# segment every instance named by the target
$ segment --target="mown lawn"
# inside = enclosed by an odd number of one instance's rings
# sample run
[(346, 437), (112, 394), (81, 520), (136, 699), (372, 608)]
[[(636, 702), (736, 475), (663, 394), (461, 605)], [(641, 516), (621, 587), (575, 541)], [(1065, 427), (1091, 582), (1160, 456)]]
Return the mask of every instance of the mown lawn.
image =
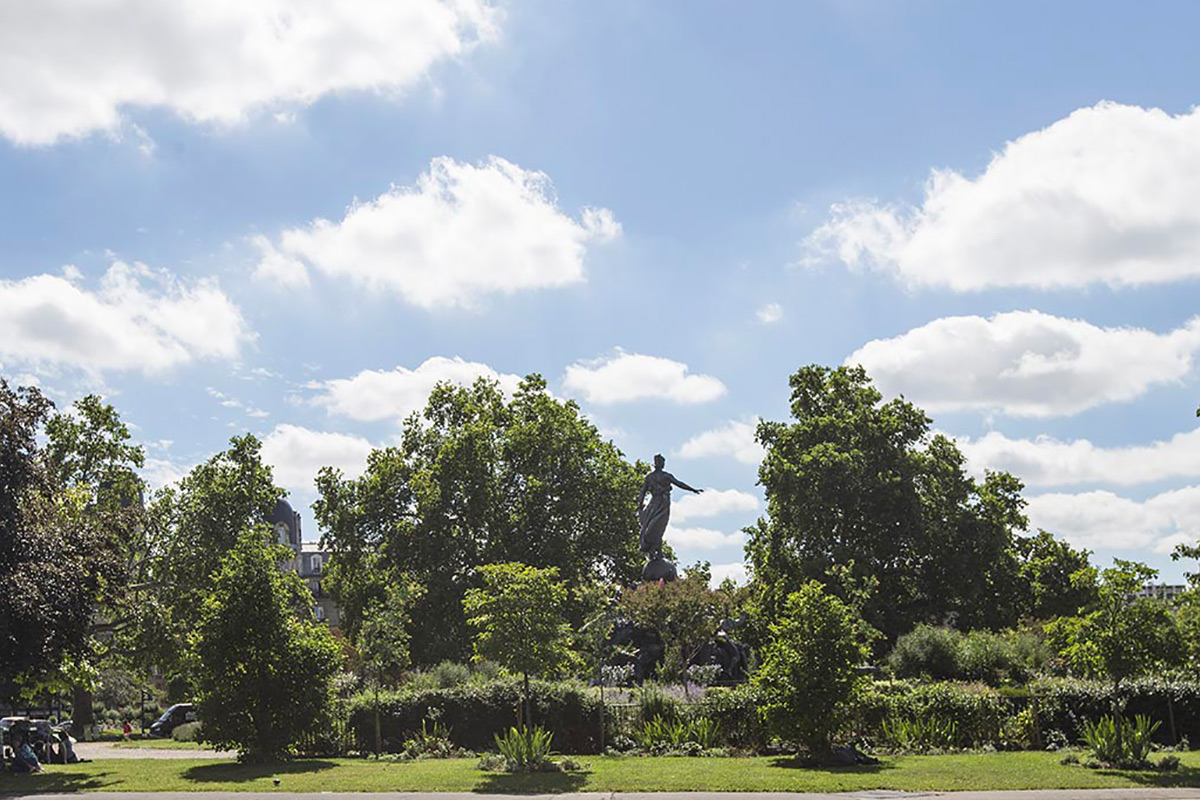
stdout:
[(203, 750), (212, 749), (210, 746), (202, 743), (177, 741), (173, 739), (130, 739), (112, 743), (113, 747), (119, 749), (131, 748), (136, 749), (166, 749), (189, 750)]
[(271, 766), (244, 766), (231, 761), (123, 759), (51, 767), (48, 774), (37, 776), (0, 776), (0, 793), (13, 792), (232, 790), (298, 792), (341, 791), (462, 791), (508, 793), (553, 793), (577, 791), (854, 791), (878, 789), (940, 791), (994, 789), (1094, 788), (1161, 786), (1200, 786), (1200, 752), (1182, 754), (1181, 768), (1172, 773), (1100, 770), (1059, 763), (1060, 754), (1041, 752), (889, 757), (879, 766), (817, 769), (800, 767), (787, 758), (650, 758), (582, 757), (583, 771), (522, 776), (480, 772), (474, 759), (436, 760), (402, 763), (356, 759), (307, 759)]

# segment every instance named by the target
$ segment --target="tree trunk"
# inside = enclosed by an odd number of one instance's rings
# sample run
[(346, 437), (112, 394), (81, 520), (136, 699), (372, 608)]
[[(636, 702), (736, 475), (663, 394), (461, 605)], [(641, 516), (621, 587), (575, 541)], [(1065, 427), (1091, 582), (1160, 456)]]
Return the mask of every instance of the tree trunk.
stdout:
[(86, 740), (91, 739), (91, 729), (94, 724), (93, 697), (91, 690), (77, 684), (73, 689), (73, 698), (72, 719), (78, 738)]
[(524, 717), (523, 726), (526, 730), (532, 726), (532, 720), (530, 696), (530, 691), (529, 676), (526, 671), (523, 675), (523, 689)]

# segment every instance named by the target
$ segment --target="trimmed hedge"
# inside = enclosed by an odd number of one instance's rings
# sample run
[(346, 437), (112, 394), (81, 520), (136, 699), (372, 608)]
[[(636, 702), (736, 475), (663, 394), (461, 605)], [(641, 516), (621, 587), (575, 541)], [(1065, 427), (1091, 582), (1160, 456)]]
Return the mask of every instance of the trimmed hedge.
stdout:
[[(455, 746), (477, 751), (495, 749), (494, 736), (515, 725), (521, 697), (521, 683), (514, 679), (498, 679), (485, 683), (395, 692), (380, 696), (381, 730), (386, 750), (398, 751), (403, 742), (419, 730), (431, 709), (437, 709), (438, 721), (449, 728), (449, 737)], [(598, 753), (602, 705), (581, 683), (530, 681), (533, 723), (554, 733), (553, 749), (568, 754)], [(373, 749), (375, 733), (374, 697), (363, 693), (351, 701), (349, 718), (356, 748), (364, 751)]]
[[(1162, 723), (1153, 738), (1160, 743), (1174, 744), (1180, 736), (1200, 744), (1200, 681), (1184, 679), (1146, 678), (1124, 682), (1116, 696), (1126, 716), (1144, 714)], [(1113, 697), (1110, 683), (1065, 679), (1048, 679), (1033, 683), (1029, 686), (1034, 695), (1039, 727), (1044, 731), (1059, 729), (1073, 741), (1081, 738), (1083, 721), (1094, 721), (1111, 712)]]

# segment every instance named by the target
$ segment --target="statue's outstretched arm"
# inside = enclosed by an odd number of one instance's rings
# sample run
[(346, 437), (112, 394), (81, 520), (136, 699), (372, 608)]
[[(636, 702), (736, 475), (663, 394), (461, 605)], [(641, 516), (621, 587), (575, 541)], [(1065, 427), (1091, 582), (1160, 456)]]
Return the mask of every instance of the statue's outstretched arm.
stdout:
[(697, 489), (679, 480), (672, 475), (671, 478), (671, 482), (676, 486), (682, 489), (698, 494), (703, 492), (703, 489)]

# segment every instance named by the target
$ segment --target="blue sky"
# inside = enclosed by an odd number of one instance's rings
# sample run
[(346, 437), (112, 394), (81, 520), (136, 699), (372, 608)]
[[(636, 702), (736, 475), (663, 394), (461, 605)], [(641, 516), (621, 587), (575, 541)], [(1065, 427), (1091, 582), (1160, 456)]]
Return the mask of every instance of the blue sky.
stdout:
[(123, 0), (87, 5), (54, 0), (0, 8), (0, 375), (40, 385), (59, 403), (101, 390), (148, 444), (151, 480), (170, 480), (245, 430), (258, 434), (313, 538), (311, 477), (323, 462), (354, 472), (368, 446), (389, 443), (434, 380), (543, 373), (556, 396), (573, 398), (632, 459), (664, 452), (678, 477), (713, 491), (678, 504), (670, 538), (685, 560), (712, 560), (719, 574), (739, 574), (742, 527), (762, 512), (751, 423), (786, 416), (788, 375), (803, 363), (864, 362), (886, 394), (903, 393), (930, 411), (937, 429), (960, 438), (972, 469), (1010, 469), (1027, 482), (1031, 520), (1097, 552), (1148, 561), (1176, 581), (1184, 569), (1165, 554), (1200, 533), (1200, 434), (1196, 427), (1200, 228), (1200, 126), (1195, 4), (906, 2), (395, 2), (295, 3), (184, 4)]

